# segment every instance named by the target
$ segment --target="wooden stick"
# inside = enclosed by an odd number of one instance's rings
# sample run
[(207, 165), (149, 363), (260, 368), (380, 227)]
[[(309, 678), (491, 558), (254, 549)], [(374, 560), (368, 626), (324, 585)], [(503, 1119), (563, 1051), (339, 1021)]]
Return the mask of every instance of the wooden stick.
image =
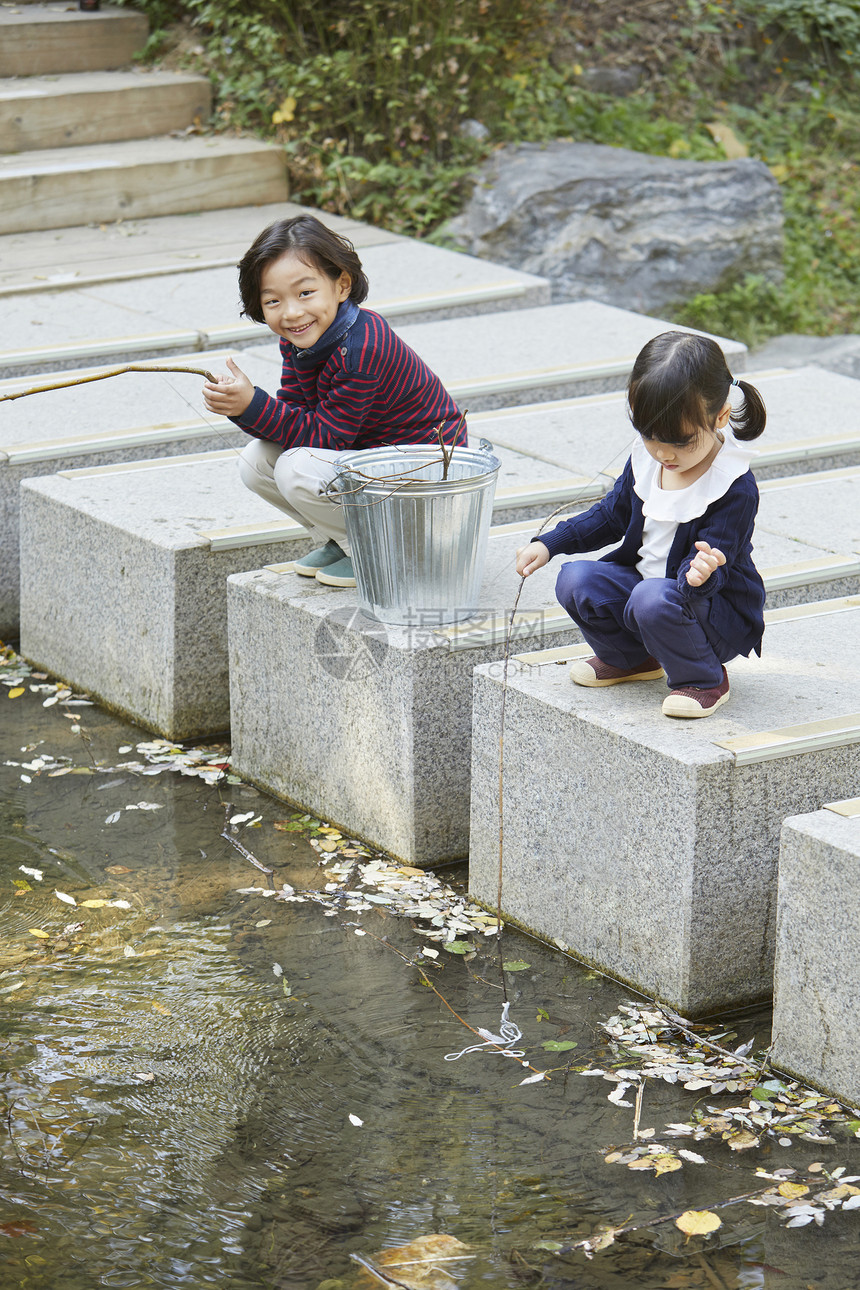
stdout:
[(0, 396), (0, 401), (10, 401), (30, 395), (83, 384), (104, 379), (129, 372), (183, 373), (201, 376), (213, 383), (216, 379), (208, 370), (177, 367), (134, 365), (126, 365), (108, 371), (42, 386), (37, 386), (15, 393)]

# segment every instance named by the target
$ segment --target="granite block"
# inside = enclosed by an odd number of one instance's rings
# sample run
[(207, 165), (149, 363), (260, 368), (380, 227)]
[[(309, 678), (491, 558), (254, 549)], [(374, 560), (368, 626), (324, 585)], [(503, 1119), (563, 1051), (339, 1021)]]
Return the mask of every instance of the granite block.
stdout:
[[(299, 597), (294, 577), (263, 570), (229, 577), (228, 606), (233, 764), (241, 776), (339, 825), (410, 864), (427, 865), (465, 855), (468, 846), (471, 673), (478, 662), (500, 670), (504, 646), (500, 641), (459, 649), (433, 631), (432, 614), (407, 627), (385, 626), (359, 613), (353, 592), (334, 592), (316, 585)], [(490, 572), (483, 593), (488, 610), (499, 610), (512, 601), (518, 580), (508, 575), (505, 594)], [(544, 642), (540, 613), (520, 641), (528, 649)], [(579, 634), (572, 623), (558, 640), (576, 640)]]
[(175, 740), (225, 731), (229, 721), (226, 632), (226, 576), (235, 571), (258, 567), (265, 560), (290, 560), (310, 547), (308, 537), (229, 550), (213, 549), (201, 530), (232, 524), (271, 521), (272, 510), (243, 487), (234, 467), (226, 475), (223, 460), (194, 462), (195, 488), (188, 488), (187, 470), (162, 461), (120, 472), (47, 477), (22, 484), (21, 653), (39, 666), (61, 677), (149, 729)]
[(860, 815), (839, 815), (838, 810), (823, 809), (785, 819), (781, 835), (777, 908), (772, 1062), (776, 1067), (829, 1092), (853, 1106), (860, 1106), (860, 1064), (857, 1057), (856, 1024), (857, 999), (860, 988), (860, 926), (855, 912), (860, 894)]
[[(692, 1016), (759, 1000), (771, 994), (779, 833), (784, 818), (850, 792), (860, 773), (860, 734), (803, 750), (770, 732), (765, 753), (747, 762), (723, 741), (855, 714), (860, 670), (854, 650), (860, 607), (850, 600), (776, 611), (769, 620), (763, 657), (730, 662), (731, 701), (705, 722), (671, 720), (660, 713), (664, 682), (591, 690), (571, 685), (567, 667), (532, 659), (513, 665), (509, 676), (504, 743), (504, 810), (503, 913), (544, 938), (563, 941), (575, 955)], [(470, 892), (484, 904), (494, 907), (498, 883), (500, 680), (479, 667), (474, 678)]]

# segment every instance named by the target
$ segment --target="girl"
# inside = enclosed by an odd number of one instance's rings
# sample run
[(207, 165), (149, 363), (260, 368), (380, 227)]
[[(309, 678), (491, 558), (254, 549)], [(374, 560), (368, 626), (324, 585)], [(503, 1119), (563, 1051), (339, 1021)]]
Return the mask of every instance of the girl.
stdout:
[(211, 413), (228, 417), (255, 439), (240, 453), (239, 468), (244, 485), (307, 527), (320, 546), (293, 563), (293, 571), (337, 587), (356, 585), (346, 537), (344, 508), (329, 500), (326, 490), (335, 477), (334, 458), (344, 450), (370, 449), (385, 445), (436, 442), (439, 425), (447, 443), (465, 443), (465, 424), (455, 403), (434, 374), (378, 315), (358, 307), (368, 294), (368, 283), (352, 244), (308, 214), (275, 222), (259, 235), (238, 266), (243, 315), (267, 324), (279, 338), (283, 363), (280, 390), (275, 398), (253, 385), (232, 359), (226, 360), (231, 374), (204, 386), (204, 403)]
[[(760, 653), (765, 589), (750, 555), (759, 492), (748, 464), (754, 453), (742, 445), (764, 431), (766, 416), (762, 397), (752, 385), (732, 378), (719, 345), (707, 337), (668, 331), (649, 341), (638, 356), (628, 383), (629, 413), (639, 437), (614, 490), (587, 512), (570, 519), (517, 552), (516, 568), (528, 577), (557, 554), (594, 550), (621, 538), (621, 545), (598, 560), (564, 563), (555, 587), (558, 600), (580, 627), (595, 655), (571, 666), (574, 683), (592, 687), (661, 678), (666, 672), (670, 693), (662, 703), (663, 714), (676, 717), (707, 717), (730, 698), (725, 662), (740, 654)], [(730, 386), (738, 386), (744, 397), (740, 408), (733, 412), (729, 399)]]

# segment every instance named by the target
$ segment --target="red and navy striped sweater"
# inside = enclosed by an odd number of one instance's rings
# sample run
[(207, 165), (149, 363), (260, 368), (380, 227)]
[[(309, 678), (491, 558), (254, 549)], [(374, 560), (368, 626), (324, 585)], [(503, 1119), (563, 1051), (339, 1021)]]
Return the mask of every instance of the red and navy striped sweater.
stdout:
[[(367, 449), (393, 444), (424, 443), (436, 440), (436, 427), (441, 425), (448, 444), (460, 419), (459, 409), (440, 381), (417, 354), (398, 337), (383, 318), (348, 301), (341, 304), (336, 319), (317, 345), (309, 350), (299, 350), (283, 338), (280, 343), (283, 364), (280, 390), (276, 398), (257, 387), (249, 407), (234, 423), (252, 436), (289, 448), (303, 446), (337, 450)], [(461, 428), (456, 443), (466, 443), (466, 429)]]

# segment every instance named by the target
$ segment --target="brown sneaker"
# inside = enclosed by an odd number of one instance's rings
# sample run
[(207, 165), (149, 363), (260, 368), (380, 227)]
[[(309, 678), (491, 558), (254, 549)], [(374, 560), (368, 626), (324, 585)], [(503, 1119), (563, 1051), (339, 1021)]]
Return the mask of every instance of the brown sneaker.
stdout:
[(730, 698), (729, 682), (725, 667), (722, 668), (722, 683), (717, 687), (710, 688), (686, 687), (672, 691), (663, 702), (662, 711), (664, 715), (684, 718), (700, 718), (709, 716)]
[(587, 659), (578, 660), (573, 663), (570, 669), (571, 680), (576, 684), (588, 687), (605, 687), (629, 681), (641, 681), (664, 678), (664, 672), (657, 660), (650, 656), (634, 667), (626, 669), (619, 668), (604, 662), (595, 655)]

